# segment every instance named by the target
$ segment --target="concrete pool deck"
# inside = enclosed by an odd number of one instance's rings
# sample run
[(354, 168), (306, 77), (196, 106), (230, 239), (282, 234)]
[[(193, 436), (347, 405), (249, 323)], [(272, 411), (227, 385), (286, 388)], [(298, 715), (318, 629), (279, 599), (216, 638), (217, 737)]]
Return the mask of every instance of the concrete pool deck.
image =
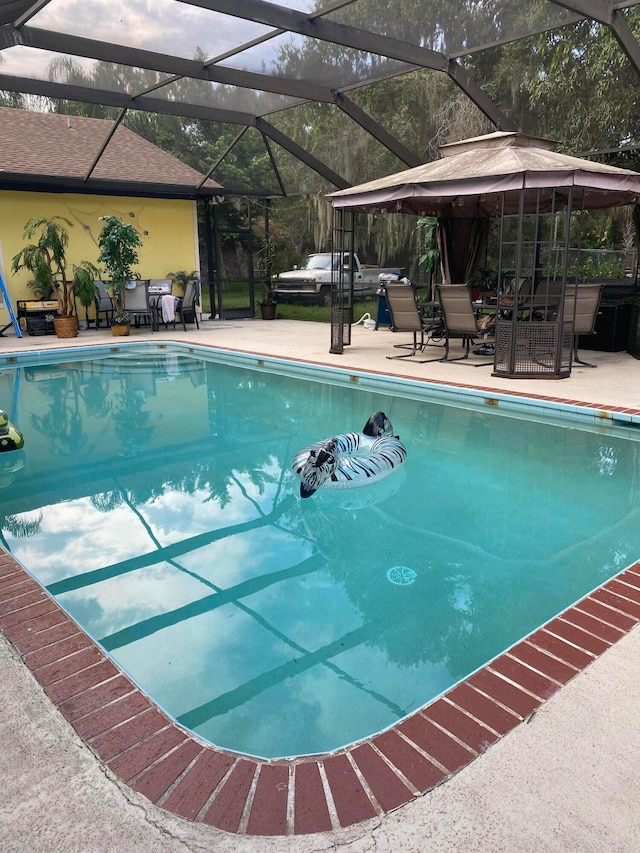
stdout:
[[(640, 801), (639, 748), (637, 656), (640, 651), (640, 632), (635, 628), (547, 701), (526, 724), (519, 725), (450, 780), (394, 812), (337, 831), (304, 836), (272, 838), (232, 835), (174, 817), (121, 784), (95, 757), (56, 710), (11, 646), (2, 638), (0, 661), (3, 698), (1, 708), (3, 802), (0, 812), (0, 843), (6, 851), (130, 851), (145, 850), (322, 851), (347, 846), (355, 851), (498, 850), (628, 851), (636, 848), (640, 819), (636, 805)], [(179, 340), (244, 351), (445, 382), (630, 409), (640, 410), (640, 362), (623, 353), (588, 353), (588, 359), (600, 364), (597, 370), (578, 367), (567, 380), (501, 380), (490, 376), (490, 367), (474, 369), (463, 365), (423, 364), (385, 360), (400, 337), (383, 329), (375, 333), (358, 326), (353, 331), (353, 344), (340, 356), (328, 354), (329, 338), (327, 326), (291, 322), (229, 321), (223, 323), (205, 322), (200, 331), (151, 333), (135, 330), (130, 340)], [(109, 332), (90, 331), (69, 342), (50, 337), (0, 338), (0, 353), (114, 342)]]

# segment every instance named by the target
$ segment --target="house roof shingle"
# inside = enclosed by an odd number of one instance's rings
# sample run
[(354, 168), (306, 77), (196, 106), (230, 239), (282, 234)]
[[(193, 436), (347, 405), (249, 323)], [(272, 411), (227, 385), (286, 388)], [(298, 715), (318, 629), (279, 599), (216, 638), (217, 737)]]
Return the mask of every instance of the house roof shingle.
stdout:
[(43, 113), (0, 107), (0, 188), (15, 188), (37, 190), (50, 190), (127, 195), (144, 195), (192, 198), (220, 193), (221, 186), (208, 178), (198, 190), (204, 178), (202, 174), (123, 126), (119, 125), (90, 175), (86, 177), (113, 127), (113, 122), (108, 120), (50, 113)]

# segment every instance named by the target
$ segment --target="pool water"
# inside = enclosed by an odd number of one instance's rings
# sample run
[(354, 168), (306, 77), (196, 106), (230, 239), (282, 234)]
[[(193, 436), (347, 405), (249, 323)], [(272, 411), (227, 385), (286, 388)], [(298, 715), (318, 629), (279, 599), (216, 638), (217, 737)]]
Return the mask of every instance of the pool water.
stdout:
[[(71, 358), (62, 363), (29, 364), (0, 371), (0, 406), (26, 437), (22, 468), (7, 463), (0, 475), (1, 542), (103, 648), (170, 716), (217, 746), (266, 758), (326, 752), (384, 729), (449, 688), (640, 556), (640, 437), (634, 428), (592, 428), (574, 421), (542, 423), (533, 408), (530, 420), (480, 406), (449, 406), (400, 385), (392, 397), (348, 379), (331, 383), (308, 368), (306, 378), (258, 361), (254, 366), (169, 349), (159, 352)], [(304, 446), (339, 432), (359, 431), (375, 410), (384, 410), (409, 451), (406, 465), (386, 480), (364, 488), (317, 494), (302, 502), (289, 462)]]

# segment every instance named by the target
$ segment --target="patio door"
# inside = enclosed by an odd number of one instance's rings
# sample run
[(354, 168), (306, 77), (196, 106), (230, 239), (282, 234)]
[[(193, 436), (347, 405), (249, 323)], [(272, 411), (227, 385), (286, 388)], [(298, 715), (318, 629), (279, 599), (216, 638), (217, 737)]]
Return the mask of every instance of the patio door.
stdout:
[(232, 199), (213, 207), (214, 238), (216, 259), (218, 314), (220, 319), (255, 318), (254, 241), (253, 234), (252, 205), (249, 199), (236, 200)]

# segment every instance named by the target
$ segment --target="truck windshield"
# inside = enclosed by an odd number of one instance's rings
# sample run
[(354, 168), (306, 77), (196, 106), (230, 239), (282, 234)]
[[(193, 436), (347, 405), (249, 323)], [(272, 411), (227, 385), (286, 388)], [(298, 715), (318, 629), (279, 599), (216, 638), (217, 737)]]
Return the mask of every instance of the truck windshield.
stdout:
[(331, 254), (323, 255), (316, 254), (307, 256), (300, 264), (299, 269), (306, 269), (327, 270), (331, 269)]

